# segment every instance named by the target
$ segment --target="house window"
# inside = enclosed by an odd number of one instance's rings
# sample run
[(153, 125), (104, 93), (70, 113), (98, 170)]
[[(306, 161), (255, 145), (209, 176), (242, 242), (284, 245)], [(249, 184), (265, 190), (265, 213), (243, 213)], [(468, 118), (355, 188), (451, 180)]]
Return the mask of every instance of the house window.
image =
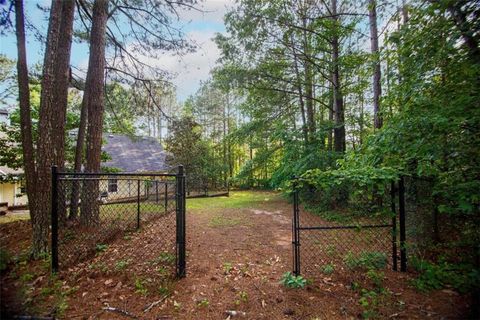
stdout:
[(109, 179), (108, 182), (108, 192), (117, 192), (118, 188), (117, 179)]

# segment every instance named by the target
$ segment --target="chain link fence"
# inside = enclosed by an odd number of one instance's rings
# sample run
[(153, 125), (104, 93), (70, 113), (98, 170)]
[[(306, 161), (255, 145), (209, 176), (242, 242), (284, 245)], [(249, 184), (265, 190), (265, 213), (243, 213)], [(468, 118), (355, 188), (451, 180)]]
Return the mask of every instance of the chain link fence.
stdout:
[(90, 261), (100, 268), (119, 271), (132, 271), (136, 274), (149, 274), (163, 277), (173, 275), (182, 276), (185, 272), (185, 178), (181, 171), (177, 174), (151, 174), (119, 173), (115, 174), (57, 173), (54, 168), (52, 176), (53, 181), (52, 200), (52, 271), (63, 270), (85, 261)]
[(356, 270), (373, 268), (378, 269), (392, 268), (396, 271), (400, 236), (399, 227), (399, 219), (397, 215), (399, 201), (398, 188), (393, 184), (385, 184), (382, 190), (375, 190), (379, 196), (366, 195), (372, 205), (364, 208), (340, 207), (335, 209), (316, 211), (305, 202), (303, 207), (299, 188), (294, 189), (294, 209), (292, 229), (293, 249), (293, 270), (296, 275), (301, 274), (308, 278), (314, 278), (326, 277), (338, 279), (353, 276)]

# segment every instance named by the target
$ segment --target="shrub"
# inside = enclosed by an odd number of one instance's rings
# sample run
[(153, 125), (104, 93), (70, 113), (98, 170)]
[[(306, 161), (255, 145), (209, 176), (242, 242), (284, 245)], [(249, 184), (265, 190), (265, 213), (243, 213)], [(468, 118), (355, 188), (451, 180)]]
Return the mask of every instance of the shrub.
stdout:
[(443, 288), (447, 286), (451, 286), (460, 292), (465, 293), (471, 291), (476, 288), (480, 287), (480, 271), (472, 265), (466, 264), (455, 264), (444, 261), (440, 261), (436, 264), (425, 260), (413, 257), (411, 260), (411, 266), (420, 273), (418, 277), (411, 282), (419, 291), (426, 291)]

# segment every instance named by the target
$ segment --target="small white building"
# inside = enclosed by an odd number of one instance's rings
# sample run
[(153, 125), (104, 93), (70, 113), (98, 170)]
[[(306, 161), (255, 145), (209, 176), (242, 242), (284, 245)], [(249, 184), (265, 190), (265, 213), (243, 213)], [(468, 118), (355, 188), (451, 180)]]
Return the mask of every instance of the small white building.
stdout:
[(0, 166), (0, 203), (6, 203), (6, 206), (13, 207), (24, 206), (28, 204), (28, 199), (26, 193), (22, 170), (14, 170), (10, 168), (4, 166)]

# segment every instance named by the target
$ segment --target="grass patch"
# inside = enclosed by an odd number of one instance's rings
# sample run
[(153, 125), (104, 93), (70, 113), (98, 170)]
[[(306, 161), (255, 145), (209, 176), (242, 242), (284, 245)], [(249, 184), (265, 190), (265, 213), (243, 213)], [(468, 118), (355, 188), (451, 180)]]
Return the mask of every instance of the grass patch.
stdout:
[(281, 195), (272, 192), (252, 191), (235, 191), (230, 193), (230, 197), (201, 198), (187, 199), (187, 210), (215, 209), (232, 208), (245, 208), (257, 206), (263, 204), (268, 204), (281, 199)]
[(26, 213), (14, 213), (16, 214), (9, 213), (3, 216), (0, 216), (0, 224), (10, 223), (13, 222), (18, 221), (29, 220), (30, 218), (30, 216), (29, 212), (24, 212)]

